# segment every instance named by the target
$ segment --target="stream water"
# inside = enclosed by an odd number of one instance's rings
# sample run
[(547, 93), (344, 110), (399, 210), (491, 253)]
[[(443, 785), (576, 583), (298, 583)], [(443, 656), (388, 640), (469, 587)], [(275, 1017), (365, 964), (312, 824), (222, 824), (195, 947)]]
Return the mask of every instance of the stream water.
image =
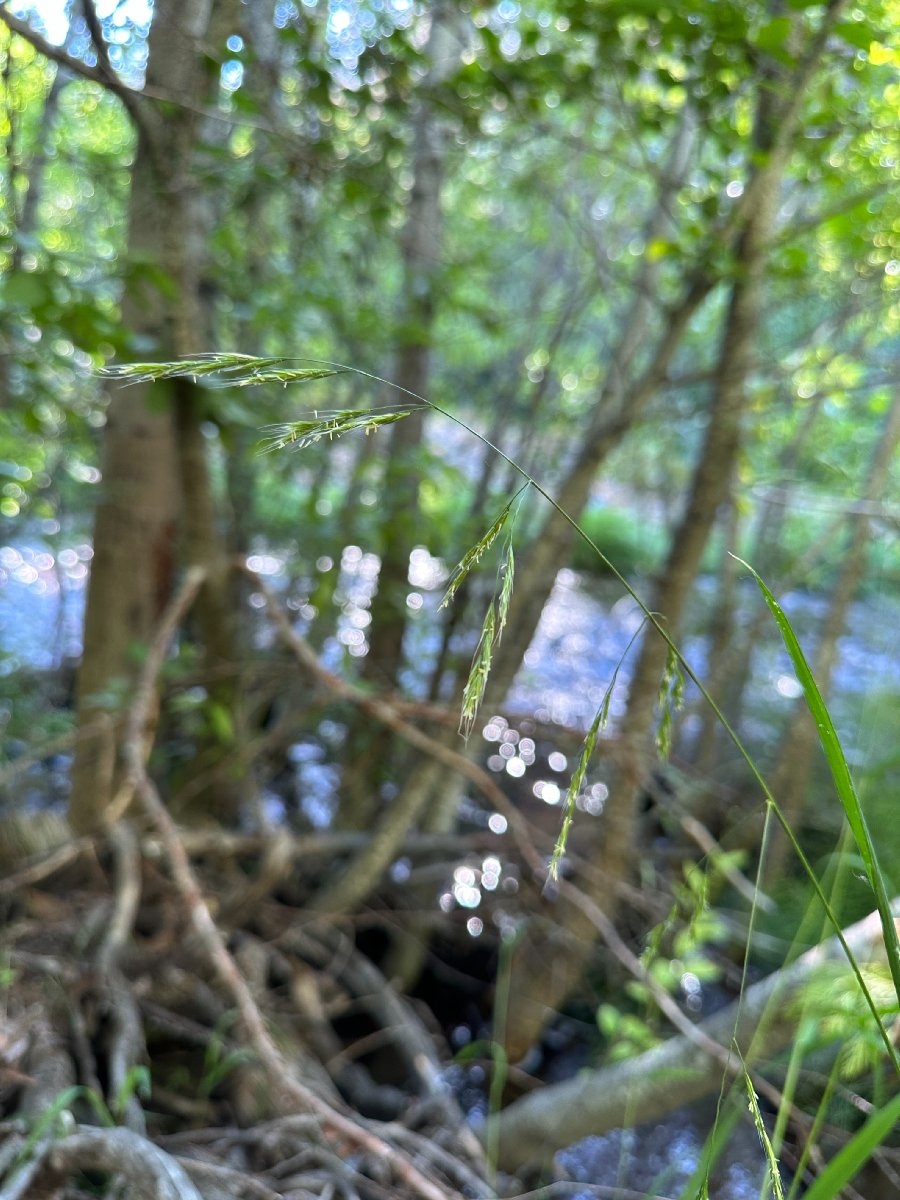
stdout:
[[(510, 698), (511, 709), (533, 713), (537, 722), (587, 728), (608, 688), (612, 688), (610, 713), (613, 724), (625, 703), (630, 666), (626, 651), (642, 626), (642, 614), (635, 602), (609, 586), (562, 571)], [(0, 547), (0, 677), (24, 668), (46, 671), (77, 657), (91, 549), (86, 543), (63, 545), (51, 533)], [(700, 1161), (711, 1118), (707, 1107), (685, 1110), (654, 1126), (587, 1139), (559, 1155), (559, 1166), (569, 1180), (655, 1196), (678, 1196)], [(869, 694), (897, 690), (900, 601), (887, 598), (857, 603), (851, 611), (848, 632), (841, 641), (834, 677), (835, 710), (852, 755), (859, 755), (860, 713)], [(334, 635), (325, 644), (322, 657), (336, 668), (345, 656), (357, 657), (366, 651), (367, 610), (377, 572), (377, 558), (347, 546), (340, 561), (320, 560), (319, 570), (341, 572), (335, 595), (340, 607)], [(773, 637), (756, 656), (751, 687), (754, 697), (750, 733), (764, 739), (774, 735), (800, 691), (786, 656)], [(766, 1162), (752, 1127), (740, 1128), (715, 1176), (712, 1200), (755, 1200), (765, 1192)], [(413, 616), (414, 658), (421, 663), (434, 655), (435, 635), (428, 617), (446, 570), (422, 549), (413, 555), (409, 608)], [(334, 773), (317, 748), (300, 744), (293, 755), (297, 788), (313, 826), (328, 824)], [(483, 728), (488, 768), (531, 783), (535, 761), (534, 743), (489, 718)], [(461, 877), (441, 896), (441, 904), (472, 909), (470, 932), (479, 933), (478, 889), (501, 884), (499, 861), (486, 858), (478, 878)], [(551, 754), (541, 763), (543, 778), (533, 779), (534, 793), (550, 804), (558, 803), (567, 766), (564, 754)], [(799, 592), (785, 598), (784, 605), (801, 633), (813, 627), (828, 600)], [(287, 569), (284, 557), (260, 552), (252, 566), (277, 581)], [(688, 636), (684, 647), (688, 660), (702, 668), (706, 646), (699, 630)], [(294, 605), (300, 627), (307, 627), (316, 613), (300, 599)], [(587, 1188), (565, 1194), (583, 1200), (599, 1194)], [(754, 588), (747, 586), (747, 606), (760, 602)], [(412, 676), (406, 681), (414, 694), (421, 682)]]

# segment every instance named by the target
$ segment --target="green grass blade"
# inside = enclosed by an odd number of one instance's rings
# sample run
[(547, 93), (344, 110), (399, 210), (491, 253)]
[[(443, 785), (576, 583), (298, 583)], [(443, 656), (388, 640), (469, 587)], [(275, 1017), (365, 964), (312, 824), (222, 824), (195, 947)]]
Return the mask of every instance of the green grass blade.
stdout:
[(893, 1130), (900, 1116), (900, 1095), (895, 1095), (884, 1107), (874, 1112), (846, 1145), (839, 1152), (804, 1192), (804, 1200), (833, 1200), (870, 1159), (873, 1153)]
[(788, 618), (758, 573), (744, 563), (756, 581), (780, 630), (810, 711), (816, 723), (821, 743), (843, 808), (863, 862), (866, 874), (874, 894), (883, 929), (888, 962), (894, 986), (900, 1002), (900, 947), (887, 884), (878, 862), (875, 846), (856, 791), (837, 731), (805, 656)]

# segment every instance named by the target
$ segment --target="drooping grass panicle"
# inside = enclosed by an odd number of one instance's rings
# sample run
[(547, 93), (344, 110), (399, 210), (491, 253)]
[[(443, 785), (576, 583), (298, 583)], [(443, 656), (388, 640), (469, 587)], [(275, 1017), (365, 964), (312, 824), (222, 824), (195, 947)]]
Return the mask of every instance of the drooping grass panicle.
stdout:
[(154, 382), (176, 378), (204, 379), (220, 386), (234, 386), (243, 387), (275, 382), (281, 383), (304, 382), (346, 373), (346, 368), (328, 365), (305, 367), (289, 365), (296, 360), (279, 357), (262, 357), (233, 353), (205, 353), (175, 361), (161, 362), (146, 362), (112, 365), (103, 369), (101, 373), (106, 377), (120, 380), (127, 384)]
[(593, 755), (599, 733), (606, 723), (609, 707), (607, 698), (611, 695), (613, 685), (610, 684), (603, 702), (597, 712), (584, 741), (578, 763), (569, 785), (564, 803), (562, 824), (552, 853), (548, 871), (548, 879), (555, 882), (558, 878), (559, 867), (565, 852), (574, 818), (577, 798), (580, 792), (588, 766)]
[(277, 424), (266, 427), (267, 435), (260, 447), (260, 453), (269, 453), (287, 448), (304, 449), (323, 439), (331, 440), (353, 431), (362, 430), (369, 434), (386, 425), (392, 424), (410, 415), (415, 406), (404, 405), (380, 409), (350, 409), (314, 414), (312, 418)]
[(595, 750), (598, 737), (608, 724), (612, 698), (618, 679), (619, 671), (646, 624), (643, 622), (632, 636), (617, 664), (583, 743), (579, 759), (569, 784), (563, 806), (563, 817), (559, 834), (555, 843), (548, 869), (548, 881), (553, 882), (558, 879), (559, 867), (564, 856), (576, 809), (576, 803), (590, 762)]
[(754, 1124), (766, 1157), (770, 1180), (772, 1187), (772, 1193), (776, 1200), (784, 1200), (784, 1193), (776, 1154), (770, 1138), (766, 1129), (752, 1081), (745, 1065), (743, 1073), (748, 1095), (748, 1106), (752, 1116)]
[(453, 600), (460, 586), (472, 570), (481, 560), (494, 543), (507, 524), (528, 484), (521, 487), (504, 507), (477, 543), (468, 549), (454, 570), (440, 605), (441, 608), (447, 607)]
[(487, 609), (479, 639), (464, 689), (459, 729), (461, 734), (467, 739), (471, 732), (486, 686), (491, 667), (493, 650), (496, 639), (496, 626), (497, 622), (496, 603), (492, 598)]
[(679, 657), (671, 645), (668, 649), (666, 666), (661, 679), (658, 697), (658, 703), (660, 710), (660, 719), (656, 734), (656, 743), (661, 759), (667, 760), (670, 753), (674, 715), (682, 707), (684, 688), (684, 677), (680, 666)]
[[(491, 666), (494, 648), (500, 640), (508, 619), (514, 584), (514, 556), (511, 525), (507, 530), (505, 545), (497, 573), (497, 583), (485, 616), (479, 641), (464, 689), (460, 726), (460, 732), (468, 738), (484, 695)], [(466, 574), (506, 526), (513, 505), (521, 494), (521, 489), (494, 523), (478, 545), (482, 547), (477, 558), (470, 559), (465, 569)], [(455, 591), (464, 575), (458, 577), (445, 597), (442, 606)]]

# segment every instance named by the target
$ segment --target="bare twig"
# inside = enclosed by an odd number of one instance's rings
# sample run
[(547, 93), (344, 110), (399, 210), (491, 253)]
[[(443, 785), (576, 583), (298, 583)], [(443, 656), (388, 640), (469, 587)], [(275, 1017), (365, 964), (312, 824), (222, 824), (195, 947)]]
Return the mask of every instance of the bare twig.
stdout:
[(75, 75), (99, 84), (119, 96), (130, 110), (136, 101), (140, 100), (141, 93), (123, 83), (114, 73), (110, 75), (103, 67), (94, 67), (68, 53), (65, 49), (50, 42), (34, 29), (26, 20), (15, 15), (4, 5), (0, 10), (0, 18), (11, 30), (30, 44), (42, 55)]

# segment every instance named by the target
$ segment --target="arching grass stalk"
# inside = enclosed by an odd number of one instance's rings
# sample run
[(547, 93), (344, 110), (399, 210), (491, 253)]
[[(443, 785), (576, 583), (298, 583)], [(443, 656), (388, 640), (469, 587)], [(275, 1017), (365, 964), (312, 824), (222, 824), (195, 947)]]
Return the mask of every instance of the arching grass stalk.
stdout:
[[(361, 421), (358, 410), (352, 410), (352, 420), (343, 421), (333, 412), (278, 426), (266, 448), (271, 449), (273, 441), (282, 447), (335, 437), (354, 428), (376, 428), (380, 424), (401, 419), (421, 405), (448, 419), (498, 455), (523, 480), (523, 487), (535, 490), (591, 550), (643, 611), (645, 618), (667, 645), (671, 661), (692, 681), (737, 750), (762, 793), (769, 813), (777, 819), (839, 940), (896, 1072), (900, 1075), (900, 1058), (825, 892), (787, 820), (753, 758), (714, 699), (688, 663), (658, 616), (651, 611), (627, 580), (577, 522), (527, 470), (461, 418), (417, 393), (372, 373), (340, 363), (302, 357), (258, 358), (247, 354), (201, 354), (175, 362), (126, 364), (105, 369), (105, 375), (130, 383), (151, 382), (178, 376), (204, 380), (213, 386), (252, 386), (264, 383), (306, 382), (348, 372), (389, 388), (408, 399), (400, 404), (371, 410), (369, 422)], [(781, 631), (790, 635), (789, 651), (800, 654), (795, 660), (807, 700), (818, 698), (813, 711), (839, 789), (852, 832), (865, 861), (872, 865), (870, 881), (877, 880), (876, 896), (892, 973), (900, 996), (900, 947), (884, 884), (862, 816), (846, 766), (834, 728), (790, 625), (782, 612)], [(589, 739), (581, 756), (584, 761), (594, 747)], [(563, 845), (552, 861), (558, 864)], [(575, 797), (570, 794), (566, 806), (573, 805)], [(312, 366), (290, 366), (294, 363), (308, 363)], [(496, 624), (490, 636), (496, 641)]]

